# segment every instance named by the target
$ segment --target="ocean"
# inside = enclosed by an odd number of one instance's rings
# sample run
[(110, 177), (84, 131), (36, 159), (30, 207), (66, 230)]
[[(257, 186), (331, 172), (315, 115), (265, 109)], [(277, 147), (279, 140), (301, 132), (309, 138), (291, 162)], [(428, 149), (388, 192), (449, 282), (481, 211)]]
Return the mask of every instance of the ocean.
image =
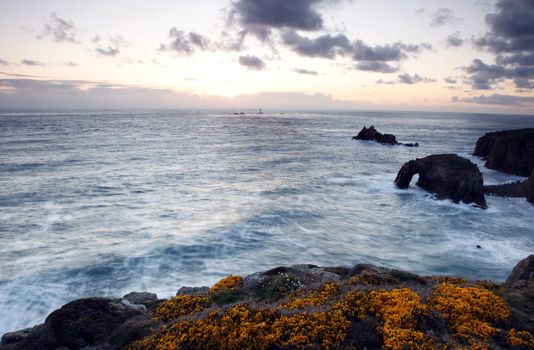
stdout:
[[(182, 286), (210, 285), (230, 273), (242, 275), (279, 266), (304, 263), (333, 266), (367, 263), (403, 269), (422, 274), (444, 274), (470, 278), (503, 281), (517, 261), (534, 252), (534, 207), (523, 199), (487, 198), (488, 210), (436, 199), (415, 186), (416, 178), (408, 190), (399, 190), (392, 184), (400, 167), (408, 160), (438, 153), (456, 153), (477, 163), (488, 185), (521, 179), (484, 168), (483, 161), (472, 155), (477, 138), (489, 131), (534, 126), (534, 116), (432, 113), (414, 112), (283, 112), (235, 116), (228, 111), (56, 112), (12, 112), (0, 114), (0, 334), (43, 322), (47, 314), (73, 299), (90, 296), (121, 296), (132, 291), (150, 291), (169, 298)], [(387, 146), (350, 139), (364, 126), (374, 125), (381, 132), (394, 133), (400, 142), (418, 142), (420, 147)]]

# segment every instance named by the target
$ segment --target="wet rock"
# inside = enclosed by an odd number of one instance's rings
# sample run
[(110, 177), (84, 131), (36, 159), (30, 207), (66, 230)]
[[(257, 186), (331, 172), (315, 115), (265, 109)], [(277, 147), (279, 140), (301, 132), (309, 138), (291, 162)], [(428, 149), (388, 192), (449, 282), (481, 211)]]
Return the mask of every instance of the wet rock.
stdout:
[(419, 145), (419, 143), (404, 143), (403, 145), (407, 147), (418, 147)]
[(511, 273), (506, 280), (504, 284), (504, 287), (511, 288), (534, 287), (534, 255), (531, 255), (516, 264)]
[(408, 188), (411, 180), (414, 175), (419, 174), (419, 179), (417, 185), (430, 192), (435, 194), (438, 199), (451, 199), (456, 203), (463, 202), (467, 204), (473, 203), (483, 208), (487, 207), (484, 195), (483, 178), (477, 166), (467, 159), (458, 156), (454, 154), (441, 154), (439, 155), (432, 155), (424, 158), (412, 160), (404, 164), (400, 170), (395, 180), (395, 184), (400, 188)]
[(391, 134), (382, 134), (378, 132), (374, 126), (368, 127), (370, 128), (364, 127), (358, 134), (358, 135), (353, 137), (353, 139), (358, 140), (366, 140), (375, 141), (382, 144), (393, 145), (397, 145), (398, 143), (395, 136)]
[(526, 181), (517, 181), (517, 182), (495, 185), (490, 185), (484, 186), (484, 192), (489, 195), (504, 197), (520, 198), (525, 196), (525, 187)]
[(510, 130), (488, 133), (478, 139), (475, 146), (474, 155), (487, 159), (485, 166), (492, 169), (521, 176), (529, 176), (534, 170), (534, 128), (526, 129)]

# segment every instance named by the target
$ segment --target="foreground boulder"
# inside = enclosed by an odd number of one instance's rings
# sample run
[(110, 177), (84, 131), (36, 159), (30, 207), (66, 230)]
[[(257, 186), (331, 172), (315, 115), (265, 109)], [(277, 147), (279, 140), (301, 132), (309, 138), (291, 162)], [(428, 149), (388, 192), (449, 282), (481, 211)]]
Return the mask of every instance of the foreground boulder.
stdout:
[(530, 256), (520, 261), (513, 269), (511, 273), (506, 280), (504, 284), (507, 288), (513, 288), (534, 287), (534, 255), (530, 255)]
[(128, 297), (148, 304), (134, 304), (127, 299), (112, 299), (95, 297), (76, 300), (65, 305), (48, 316), (43, 324), (29, 329), (5, 334), (1, 340), (1, 349), (55, 349), (59, 348), (66, 349), (79, 349), (87, 347), (114, 348), (120, 348), (148, 334), (152, 329), (153, 324), (147, 312), (147, 305), (154, 305), (154, 294), (131, 293)]
[(534, 127), (528, 129), (508, 130), (488, 133), (478, 139), (475, 146), (474, 155), (485, 158), (486, 160), (486, 167), (492, 169), (520, 176), (529, 176), (534, 170)]
[(474, 203), (483, 208), (487, 207), (484, 195), (483, 177), (477, 166), (467, 159), (458, 156), (454, 154), (442, 154), (428, 156), (424, 158), (412, 160), (404, 164), (400, 170), (394, 183), (400, 188), (408, 188), (411, 181), (414, 175), (419, 174), (419, 178), (417, 185), (430, 192), (435, 193), (438, 199), (451, 199), (456, 203), (463, 202), (467, 204)]

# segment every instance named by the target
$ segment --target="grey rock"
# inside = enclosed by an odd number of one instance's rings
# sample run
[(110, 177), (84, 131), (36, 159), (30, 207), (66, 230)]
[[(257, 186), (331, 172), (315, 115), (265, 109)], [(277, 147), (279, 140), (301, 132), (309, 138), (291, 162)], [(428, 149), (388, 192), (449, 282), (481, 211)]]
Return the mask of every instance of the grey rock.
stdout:
[(504, 286), (508, 288), (513, 288), (534, 287), (534, 254), (518, 262), (506, 280)]
[(189, 295), (200, 296), (204, 296), (208, 295), (209, 291), (210, 288), (205, 286), (201, 287), (190, 287), (184, 286), (179, 289), (176, 294), (177, 296), (180, 295)]
[(157, 295), (153, 293), (143, 292), (132, 292), (123, 296), (123, 300), (126, 300), (133, 304), (138, 305), (143, 305), (147, 307), (148, 308), (152, 306), (157, 303), (158, 299)]

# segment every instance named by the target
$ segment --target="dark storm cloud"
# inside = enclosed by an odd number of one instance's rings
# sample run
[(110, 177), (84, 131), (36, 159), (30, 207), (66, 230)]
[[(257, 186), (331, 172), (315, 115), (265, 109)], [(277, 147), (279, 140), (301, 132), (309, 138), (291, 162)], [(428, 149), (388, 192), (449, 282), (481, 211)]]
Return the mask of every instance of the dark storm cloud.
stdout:
[(255, 56), (250, 55), (246, 55), (244, 56), (240, 56), (239, 59), (239, 63), (244, 66), (252, 70), (260, 70), (264, 69), (266, 65), (265, 64), (261, 59)]
[(534, 79), (534, 66), (512, 66), (496, 64), (487, 64), (479, 59), (475, 59), (470, 66), (463, 68), (470, 76), (470, 83), (474, 89), (483, 90), (489, 90), (494, 88), (496, 83), (509, 79), (513, 80), (517, 88), (526, 89), (532, 89), (533, 84), (531, 80)]
[(57, 42), (62, 42), (79, 43), (76, 37), (77, 30), (73, 22), (60, 18), (55, 12), (51, 12), (49, 19), (49, 23), (44, 24), (42, 31), (38, 36), (38, 38), (51, 37)]
[(25, 59), (21, 60), (21, 62), (23, 65), (30, 66), (44, 66), (45, 64), (39, 61), (34, 60), (30, 59)]
[(448, 36), (446, 40), (448, 45), (451, 47), (460, 47), (464, 44), (465, 40), (460, 37), (460, 33), (458, 31), (454, 33), (453, 33)]
[(393, 73), (399, 71), (400, 68), (397, 66), (392, 66), (387, 63), (383, 62), (375, 61), (362, 61), (357, 63), (355, 68), (359, 70), (386, 73)]
[(496, 94), (487, 96), (483, 95), (477, 96), (479, 97), (463, 98), (453, 97), (452, 100), (454, 102), (463, 102), (480, 104), (493, 105), (534, 105), (534, 97), (523, 97), (519, 96)]
[(282, 40), (283, 44), (289, 47), (301, 56), (333, 59), (339, 56), (347, 56), (358, 62), (356, 68), (362, 70), (382, 72), (396, 72), (398, 68), (384, 63), (387, 62), (397, 62), (409, 57), (409, 54), (417, 54), (432, 47), (428, 44), (422, 44), (418, 45), (399, 42), (391, 44), (372, 46), (365, 43), (361, 40), (351, 42), (349, 38), (343, 34), (333, 35), (326, 34), (315, 38), (310, 38), (303, 36), (292, 30), (287, 30), (282, 33)]
[(481, 37), (474, 39), (474, 43), (479, 49), (488, 51), (496, 54), (496, 64), (487, 64), (478, 59), (473, 61), (472, 65), (464, 69), (470, 74), (470, 83), (474, 89), (493, 89), (496, 83), (505, 80), (512, 80), (516, 87), (522, 89), (534, 89), (534, 0), (500, 0), (495, 4), (496, 12), (486, 15), (486, 22), (490, 30)]
[(351, 51), (351, 44), (349, 40), (345, 35), (341, 34), (334, 36), (328, 34), (312, 39), (300, 35), (295, 31), (290, 30), (282, 32), (282, 40), (285, 45), (288, 46), (300, 55), (310, 57), (317, 57), (333, 59), (339, 54), (343, 55)]
[(408, 57), (408, 53), (416, 54), (422, 52), (420, 51), (431, 49), (430, 45), (425, 43), (420, 45), (412, 44), (407, 44), (400, 42), (391, 44), (372, 46), (367, 45), (361, 40), (356, 40), (352, 46), (352, 56), (355, 60), (362, 61), (378, 61), (382, 62), (395, 61), (399, 61)]
[(412, 85), (413, 84), (422, 83), (426, 83), (435, 82), (435, 80), (430, 78), (424, 77), (419, 76), (418, 74), (412, 75), (405, 73), (406, 74), (402, 74), (398, 75), (399, 81), (400, 83)]
[(289, 1), (285, 0), (238, 0), (232, 4), (234, 13), (238, 18), (239, 22), (247, 29), (252, 27), (277, 28), (291, 28), (301, 30), (318, 30), (323, 28), (323, 19), (321, 15), (317, 10), (317, 5), (322, 2), (330, 2), (326, 0), (293, 0)]
[(160, 44), (160, 50), (167, 51), (173, 51), (179, 53), (179, 54), (188, 56), (192, 54), (197, 50), (205, 50), (209, 49), (210, 41), (204, 36), (200, 34), (193, 32), (188, 33), (182, 30), (179, 30), (175, 27), (170, 29), (169, 34), (168, 34), (171, 40), (168, 44)]
[(99, 45), (95, 50), (99, 55), (111, 57), (117, 56), (120, 52), (121, 48), (125, 47), (129, 45), (129, 42), (122, 37), (120, 36), (114, 36), (109, 40), (109, 44), (107, 45)]
[(299, 68), (297, 68), (293, 71), (299, 74), (308, 75), (318, 75), (318, 72), (311, 70)]
[(454, 13), (451, 9), (447, 8), (440, 8), (431, 14), (432, 19), (431, 21), (431, 25), (434, 26), (442, 26), (448, 24), (456, 23), (460, 21), (461, 19), (455, 16)]

